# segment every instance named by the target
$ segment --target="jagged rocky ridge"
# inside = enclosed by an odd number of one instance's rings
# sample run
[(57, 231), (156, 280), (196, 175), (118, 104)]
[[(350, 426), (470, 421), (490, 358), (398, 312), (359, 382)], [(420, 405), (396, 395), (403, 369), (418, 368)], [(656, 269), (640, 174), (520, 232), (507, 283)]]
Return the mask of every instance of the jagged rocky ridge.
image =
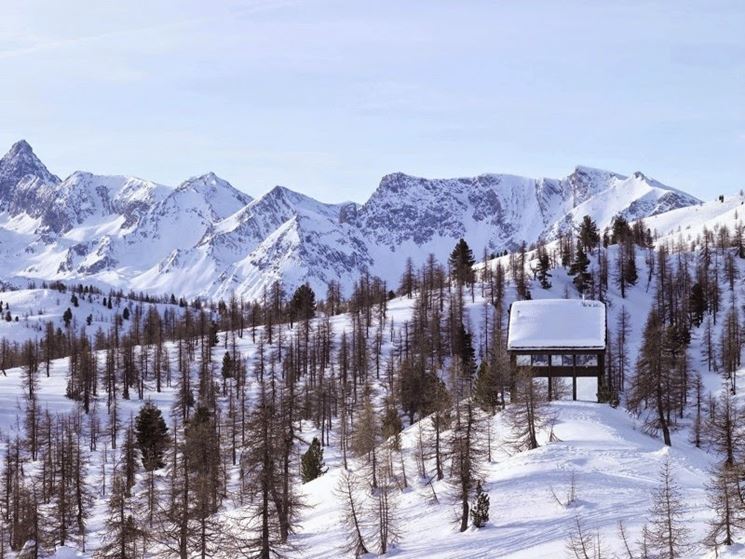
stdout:
[(0, 161), (0, 256), (4, 280), (23, 283), (24, 278), (78, 280), (129, 289), (194, 296), (227, 297), (232, 293), (249, 298), (260, 296), (264, 287), (281, 278), (289, 290), (306, 281), (322, 294), (329, 279), (338, 279), (346, 288), (365, 270), (395, 283), (408, 256), (420, 265), (430, 252), (444, 260), (457, 238), (464, 237), (478, 255), (514, 248), (524, 241), (549, 240), (588, 213), (603, 227), (618, 213), (636, 220), (700, 203), (695, 197), (664, 185), (637, 172), (630, 176), (579, 166), (566, 179), (537, 179), (489, 173), (472, 178), (430, 180), (397, 173), (385, 176), (367, 203), (326, 204), (279, 185), (255, 201), (212, 173), (190, 179), (174, 188), (132, 177), (95, 175), (79, 171), (62, 180), (50, 172), (34, 153), (28, 142), (18, 141)]

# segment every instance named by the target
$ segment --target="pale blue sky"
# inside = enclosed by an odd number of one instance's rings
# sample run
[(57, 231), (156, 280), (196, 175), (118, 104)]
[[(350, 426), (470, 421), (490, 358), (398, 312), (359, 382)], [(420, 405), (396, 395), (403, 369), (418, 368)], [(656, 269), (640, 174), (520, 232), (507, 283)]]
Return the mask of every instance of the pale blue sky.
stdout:
[(566, 176), (577, 163), (630, 173), (637, 170), (706, 199), (745, 187), (745, 6), (741, 0), (677, 1), (389, 1), (65, 0), (29, 0), (3, 5), (0, 32), (0, 152), (19, 138), (26, 138), (53, 172), (65, 176), (78, 168), (101, 173), (131, 174), (171, 184), (211, 170), (255, 196), (279, 183), (327, 201), (365, 200), (383, 175), (397, 170), (430, 177), (470, 176), (484, 172), (503, 172), (536, 176)]

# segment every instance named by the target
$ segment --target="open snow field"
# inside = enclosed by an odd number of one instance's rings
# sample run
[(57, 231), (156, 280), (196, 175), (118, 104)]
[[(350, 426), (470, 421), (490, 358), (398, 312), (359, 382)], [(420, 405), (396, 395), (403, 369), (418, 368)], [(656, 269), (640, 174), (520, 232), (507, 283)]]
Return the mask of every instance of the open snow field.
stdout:
[[(456, 512), (446, 481), (434, 483), (441, 504), (432, 504), (430, 488), (417, 477), (414, 460), (415, 428), (408, 429), (402, 441), (410, 457), (407, 463), (407, 476), (412, 486), (400, 495), (400, 514), (403, 519), (400, 545), (389, 555), (402, 558), (463, 559), (482, 559), (501, 557), (528, 559), (565, 557), (564, 545), (575, 518), (578, 514), (588, 528), (599, 531), (609, 550), (620, 553), (622, 549), (617, 530), (620, 520), (634, 540), (639, 536), (662, 463), (669, 457), (689, 508), (691, 535), (694, 540), (702, 536), (707, 515), (703, 486), (712, 457), (677, 438), (675, 447), (668, 449), (659, 441), (639, 432), (636, 421), (623, 410), (588, 402), (562, 401), (551, 406), (558, 415), (554, 433), (561, 441), (545, 444), (538, 449), (510, 456), (502, 438), (506, 434), (499, 415), (494, 420), (494, 461), (485, 467), (486, 491), (490, 494), (490, 524), (479, 530), (471, 528), (463, 535), (457, 531)], [(337, 457), (326, 462), (333, 467), (328, 474), (304, 486), (311, 509), (305, 514), (298, 540), (308, 548), (303, 557), (318, 559), (334, 556), (332, 549), (343, 542), (344, 534), (338, 524), (338, 505), (331, 496), (339, 471)], [(570, 488), (572, 471), (576, 481), (576, 503), (563, 507), (552, 495), (552, 491), (563, 501)]]

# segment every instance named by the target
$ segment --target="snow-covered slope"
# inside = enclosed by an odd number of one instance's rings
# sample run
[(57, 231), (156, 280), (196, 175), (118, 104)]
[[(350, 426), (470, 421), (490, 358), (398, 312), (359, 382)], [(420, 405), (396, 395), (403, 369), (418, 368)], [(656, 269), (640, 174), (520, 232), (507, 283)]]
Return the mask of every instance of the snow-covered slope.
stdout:
[[(685, 496), (685, 524), (687, 537), (693, 544), (702, 540), (713, 513), (707, 507), (705, 490), (716, 455), (706, 448), (697, 448), (688, 441), (691, 407), (673, 435), (673, 448), (666, 448), (660, 439), (643, 433), (640, 421), (627, 411), (594, 402), (594, 379), (580, 379), (580, 402), (560, 401), (550, 404), (555, 417), (552, 441), (546, 428), (540, 434), (540, 448), (515, 454), (509, 447), (510, 432), (500, 412), (491, 421), (491, 460), (484, 461), (480, 479), (491, 500), (490, 519), (485, 528), (459, 533), (456, 521), (457, 494), (448, 480), (428, 480), (434, 468), (432, 457), (426, 459), (426, 477), (418, 474), (418, 424), (407, 427), (401, 437), (402, 453), (393, 465), (399, 480), (405, 471), (407, 482), (394, 491), (399, 539), (389, 555), (406, 559), (483, 559), (497, 557), (524, 559), (565, 557), (567, 537), (578, 516), (592, 535), (598, 534), (609, 557), (624, 554), (617, 522), (622, 521), (632, 543), (637, 541), (645, 524), (661, 466), (668, 460)], [(348, 530), (342, 525), (340, 499), (333, 494), (342, 469), (338, 419), (334, 421), (331, 444), (324, 449), (328, 471), (318, 479), (298, 487), (307, 505), (298, 511), (297, 532), (290, 541), (299, 548), (291, 557), (310, 559), (353, 556), (343, 550)], [(628, 342), (632, 363), (640, 343), (644, 317), (654, 301), (655, 286), (640, 281), (623, 299), (612, 283), (607, 294), (610, 325), (625, 306), (633, 317)], [(0, 429), (11, 436), (19, 430), (17, 415), (23, 405), (22, 368), (13, 368), (0, 377)], [(69, 365), (66, 358), (53, 362), (50, 377), (42, 379), (38, 395), (40, 407), (55, 413), (68, 413), (77, 405), (64, 396)], [(389, 302), (384, 326), (383, 359), (393, 359), (395, 341), (413, 315), (414, 300), (399, 297)], [(55, 292), (24, 292), (2, 293), (15, 314), (48, 315), (49, 308), (62, 309)], [(88, 482), (100, 488), (111, 473), (106, 464), (115, 463), (117, 454), (101, 442), (97, 450), (89, 452)], [(106, 513), (106, 497), (97, 493), (91, 511), (86, 552), (76, 556), (91, 557), (99, 545)], [(721, 377), (700, 362), (701, 332), (695, 328), (690, 354), (692, 371), (702, 372), (707, 393), (716, 394), (722, 383)], [(554, 269), (550, 290), (532, 285), (534, 299), (555, 299), (565, 294), (577, 296), (564, 269)], [(465, 301), (476, 348), (480, 345), (482, 311), (487, 302), (476, 288), (475, 302)], [(149, 383), (143, 398), (155, 402), (167, 416), (179, 391), (177, 383), (158, 392)], [(248, 364), (256, 361), (259, 344), (248, 335), (235, 341)], [(330, 317), (334, 340), (351, 331), (351, 314)], [(319, 432), (312, 421), (304, 421), (297, 433), (300, 448)], [(31, 329), (22, 323), (6, 323), (1, 334), (19, 340)], [(143, 401), (119, 399), (120, 413), (124, 417), (136, 414)], [(224, 502), (226, 511), (248, 511), (249, 506), (232, 497)], [(213, 348), (213, 363), (217, 372), (226, 350), (221, 342)], [(102, 429), (106, 431), (105, 395), (102, 391), (98, 398)], [(713, 557), (700, 545), (684, 556), (694, 558)], [(227, 466), (231, 481), (231, 497), (237, 483), (239, 466)], [(158, 472), (155, 480), (164, 488), (170, 480), (168, 469)], [(250, 397), (255, 397), (258, 377), (251, 373), (248, 377)], [(171, 342), (166, 346), (175, 372), (177, 349)], [(378, 399), (386, 396), (386, 380), (374, 385)], [(738, 557), (744, 549), (740, 544), (721, 557)], [(647, 277), (646, 262), (638, 255), (640, 277)], [(515, 299), (514, 286), (509, 282), (506, 295), (508, 304)], [(565, 502), (574, 479), (576, 495), (572, 503)], [(137, 494), (141, 494), (146, 476), (138, 474)], [(351, 462), (351, 471), (362, 471), (361, 463)], [(263, 348), (269, 353), (276, 351), (276, 343)], [(738, 283), (737, 295), (742, 298), (745, 289)], [(64, 551), (75, 557), (72, 543)], [(745, 261), (737, 260), (738, 269), (745, 270)], [(290, 326), (284, 325), (286, 338), (290, 338)], [(94, 312), (106, 312), (95, 302)], [(610, 247), (612, 260), (617, 247)]]
[[(398, 496), (400, 541), (394, 555), (403, 559), (555, 559), (566, 557), (566, 540), (578, 516), (587, 529), (598, 533), (610, 557), (623, 557), (623, 548), (618, 533), (618, 522), (622, 521), (633, 543), (640, 536), (661, 466), (668, 458), (686, 496), (687, 510), (686, 520), (697, 519), (688, 525), (690, 542), (703, 536), (706, 516), (704, 486), (712, 459), (706, 453), (683, 442), (676, 448), (667, 448), (639, 431), (634, 419), (624, 411), (588, 402), (565, 402), (552, 405), (556, 418), (554, 433), (558, 441), (541, 447), (533, 451), (511, 455), (506, 450), (505, 441), (511, 436), (499, 416), (493, 421), (493, 443), (495, 460), (484, 468), (485, 490), (491, 495), (490, 522), (485, 528), (459, 533), (454, 520), (457, 511), (451, 501), (453, 489), (445, 481), (432, 483), (441, 503), (433, 504), (430, 489), (423, 480), (414, 477), (416, 464), (413, 458), (406, 464), (413, 484)], [(346, 557), (341, 552), (346, 533), (340, 524), (339, 502), (330, 498), (341, 471), (339, 461), (331, 459), (331, 472), (303, 487), (313, 511), (305, 515), (300, 537), (307, 548), (301, 556), (305, 559), (321, 559), (332, 556)], [(417, 427), (405, 430), (402, 439), (403, 451), (413, 457), (416, 452)], [(573, 475), (576, 485), (576, 500), (565, 507), (552, 496), (564, 501), (570, 490)], [(697, 549), (686, 557), (703, 557), (703, 550)]]
[[(92, 339), (98, 331), (107, 332), (112, 329), (116, 315), (121, 315), (128, 306), (132, 310), (134, 306), (142, 303), (123, 297), (111, 297), (111, 308), (107, 306), (108, 293), (77, 294), (77, 306), (72, 301), (72, 293), (68, 291), (63, 292), (49, 287), (35, 287), (10, 291), (0, 290), (0, 301), (2, 305), (0, 316), (0, 338), (12, 343), (21, 343), (26, 340), (37, 340), (43, 337), (46, 323), (51, 322), (55, 328), (64, 328), (63, 316), (67, 308), (71, 310), (72, 318), (70, 323), (72, 331), (79, 332), (83, 327)], [(155, 308), (162, 313), (167, 311), (178, 314), (182, 311), (179, 306), (158, 302), (146, 304)], [(121, 328), (125, 331), (129, 329), (130, 321), (123, 321)], [(9, 312), (11, 321), (6, 319)]]
[(233, 293), (253, 299), (275, 280), (283, 280), (289, 290), (306, 281), (322, 295), (329, 280), (338, 280), (347, 289), (365, 270), (395, 284), (407, 258), (420, 265), (431, 252), (443, 261), (458, 238), (465, 238), (478, 257), (542, 239), (549, 240), (588, 213), (603, 228), (619, 213), (630, 219), (647, 218), (673, 209), (697, 205), (699, 200), (638, 173), (630, 177), (580, 166), (564, 179), (534, 179), (509, 175), (487, 174), (472, 178), (430, 180), (397, 173), (385, 176), (366, 204), (326, 204), (280, 186), (255, 201), (212, 173), (187, 180), (175, 189), (133, 177), (94, 175), (79, 171), (62, 181), (47, 170), (25, 141), (19, 141), (0, 162), (0, 261), (6, 281), (21, 278), (72, 280), (188, 296), (226, 297)]
[(745, 195), (741, 191), (739, 194), (721, 197), (698, 205), (677, 209), (645, 220), (645, 225), (664, 240), (692, 242), (706, 230), (714, 232), (722, 227), (726, 227), (730, 234), (734, 233), (738, 226), (742, 226), (745, 215)]

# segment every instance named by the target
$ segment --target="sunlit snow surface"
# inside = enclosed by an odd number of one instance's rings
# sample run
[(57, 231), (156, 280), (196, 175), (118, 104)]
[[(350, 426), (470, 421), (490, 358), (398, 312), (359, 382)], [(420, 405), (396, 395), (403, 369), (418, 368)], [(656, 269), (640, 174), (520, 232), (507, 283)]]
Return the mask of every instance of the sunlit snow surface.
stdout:
[[(715, 456), (706, 449), (697, 449), (688, 442), (690, 415), (682, 421), (683, 427), (673, 433), (673, 447), (667, 450), (659, 439), (641, 433), (639, 420), (624, 410), (594, 403), (596, 386), (594, 379), (579, 379), (579, 402), (560, 401), (550, 405), (556, 416), (554, 431), (557, 441), (548, 443), (548, 432), (542, 432), (540, 449), (513, 455), (504, 441), (509, 437), (499, 413), (493, 420), (492, 462), (484, 466), (485, 487), (491, 498), (491, 522), (483, 529), (458, 533), (454, 495), (445, 482), (433, 483), (441, 504), (432, 503), (430, 487), (418, 476), (414, 454), (417, 426), (408, 427), (402, 437), (408, 488), (398, 494), (401, 540), (388, 555), (397, 557), (450, 559), (504, 557), (529, 559), (565, 557), (565, 540), (577, 514), (590, 529), (598, 529), (608, 550), (621, 552), (616, 524), (622, 520), (632, 540), (638, 538), (647, 513), (660, 466), (669, 457), (685, 496), (688, 533), (693, 542), (702, 539), (711, 514), (705, 503), (704, 485)], [(317, 559), (342, 556), (344, 534), (339, 522), (339, 504), (332, 494), (341, 466), (336, 434), (325, 451), (328, 474), (301, 487), (308, 507), (302, 510), (298, 530), (292, 541), (301, 548), (294, 556)], [(28, 324), (0, 322), (0, 334), (19, 340), (38, 333), (32, 325), (37, 315), (59, 320), (70, 299), (51, 291), (29, 290), (0, 294), (0, 298), (10, 301), (12, 312), (29, 316)], [(647, 268), (639, 254), (639, 283), (628, 291), (624, 300), (612, 285), (608, 295), (608, 320), (611, 328), (623, 307), (633, 316), (628, 352), (634, 357), (640, 343), (640, 333), (655, 291), (654, 281), (647, 286)], [(22, 407), (21, 370), (11, 368), (0, 380), (0, 425), (6, 434), (14, 434)], [(68, 412), (76, 405), (64, 397), (67, 360), (55, 361), (50, 378), (40, 377), (40, 402), (54, 412)], [(390, 329), (397, 333), (411, 316), (413, 301), (401, 297), (390, 302), (383, 355), (391, 351)], [(721, 377), (702, 366), (700, 331), (694, 330), (690, 353), (692, 370), (702, 372), (706, 394), (720, 390)], [(563, 270), (553, 270), (552, 289), (530, 288), (535, 301), (576, 295), (570, 279)], [(482, 348), (484, 299), (478, 286), (473, 304), (468, 297), (468, 317), (478, 355)], [(89, 554), (96, 548), (105, 513), (104, 499), (97, 497), (89, 527)], [(151, 384), (146, 393), (169, 415), (176, 387), (167, 387), (158, 395)], [(569, 508), (557, 504), (551, 490), (561, 498), (567, 492), (573, 471), (577, 485), (577, 502)], [(89, 473), (93, 489), (100, 487), (102, 454), (93, 453)], [(257, 349), (248, 332), (238, 343), (243, 356), (251, 363)], [(81, 303), (80, 313), (99, 312), (102, 327), (110, 318), (95, 301)], [(331, 318), (337, 341), (341, 331), (352, 329), (349, 315)], [(121, 416), (126, 418), (138, 411), (141, 401), (121, 401)], [(317, 432), (306, 422), (298, 435), (308, 443)], [(375, 400), (379, 405), (385, 395), (384, 383), (376, 383)], [(222, 342), (216, 349), (214, 357), (216, 371), (224, 353)], [(690, 557), (710, 557), (709, 551), (699, 547)], [(730, 558), (743, 553), (742, 546), (729, 551)], [(105, 421), (105, 407), (99, 402), (99, 417)], [(507, 289), (507, 304), (514, 299), (513, 289)], [(168, 478), (167, 470), (159, 474), (164, 483)], [(114, 459), (110, 452), (107, 477)], [(250, 375), (252, 394), (257, 385)], [(609, 256), (612, 262), (616, 251), (612, 246)], [(171, 360), (177, 353), (169, 344)], [(745, 267), (739, 259), (736, 264), (745, 272)], [(233, 481), (238, 472), (231, 467)], [(434, 473), (431, 461), (427, 472)]]
[(537, 348), (556, 349), (568, 348), (589, 349), (604, 349), (606, 345), (606, 309), (604, 304), (598, 301), (570, 299), (544, 299), (540, 300), (516, 301), (510, 306), (509, 322), (508, 349), (533, 349)]
[(231, 294), (255, 299), (276, 280), (282, 280), (290, 290), (307, 281), (320, 294), (331, 280), (339, 281), (347, 295), (355, 281), (365, 270), (394, 285), (408, 257), (421, 266), (431, 253), (444, 262), (458, 238), (466, 239), (478, 259), (542, 239), (551, 240), (589, 214), (602, 230), (619, 214), (630, 220), (658, 214), (674, 208), (699, 204), (699, 200), (637, 172), (630, 176), (579, 166), (563, 179), (521, 177), (507, 174), (483, 174), (472, 178), (428, 179), (395, 172), (385, 176), (365, 204), (324, 203), (279, 185), (255, 200), (212, 173), (189, 179), (174, 188), (134, 177), (97, 175), (79, 171), (62, 180), (50, 174), (26, 143), (19, 143), (0, 162), (0, 176), (8, 185), (0, 216), (0, 263), (5, 279), (20, 287), (26, 279), (60, 279), (160, 294), (230, 298)]

